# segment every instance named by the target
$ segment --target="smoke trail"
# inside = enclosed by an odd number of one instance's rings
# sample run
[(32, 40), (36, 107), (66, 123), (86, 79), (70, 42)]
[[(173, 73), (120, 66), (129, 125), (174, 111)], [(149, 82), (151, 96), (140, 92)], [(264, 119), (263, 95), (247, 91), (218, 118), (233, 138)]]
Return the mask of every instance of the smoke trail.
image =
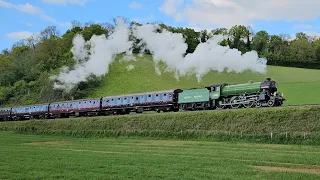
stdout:
[[(132, 42), (128, 41), (129, 37), (129, 30), (123, 20), (117, 18), (117, 26), (114, 32), (108, 40), (104, 35), (97, 36), (93, 34), (92, 38), (86, 43), (81, 35), (77, 35), (73, 40), (73, 47), (71, 50), (74, 55), (74, 57), (77, 61), (77, 64), (74, 70), (69, 70), (66, 66), (58, 76), (54, 76), (50, 79), (58, 80), (62, 82), (62, 84), (55, 83), (55, 88), (60, 88), (64, 89), (68, 91), (81, 81), (85, 81), (88, 76), (92, 74), (99, 76), (106, 74), (109, 70), (109, 66), (113, 61), (116, 55), (120, 53), (126, 52), (130, 56), (131, 52)], [(90, 50), (85, 47), (90, 46)]]
[(212, 70), (220, 72), (224, 71), (225, 69), (229, 72), (233, 71), (238, 72), (242, 72), (246, 70), (250, 70), (255, 72), (262, 73), (266, 73), (266, 60), (259, 58), (257, 52), (252, 51), (242, 55), (240, 51), (219, 45), (219, 43), (225, 38), (221, 35), (214, 36), (204, 43), (200, 43), (192, 54), (187, 54), (184, 58), (183, 55), (187, 50), (187, 46), (181, 34), (176, 33), (172, 33), (166, 30), (161, 33), (157, 33), (155, 29), (160, 28), (156, 25), (147, 24), (142, 26), (136, 26), (134, 30), (134, 34), (137, 38), (142, 40), (153, 55), (154, 62), (164, 61), (168, 66), (167, 71), (172, 71), (176, 73), (175, 77), (183, 76), (187, 73), (195, 73), (199, 82), (202, 76)]
[(202, 76), (212, 70), (220, 72), (226, 70), (229, 72), (242, 72), (246, 70), (250, 70), (255, 72), (262, 73), (266, 73), (266, 59), (258, 58), (257, 52), (253, 51), (241, 55), (241, 52), (235, 49), (231, 49), (227, 46), (220, 46), (219, 43), (223, 40), (224, 36), (214, 36), (204, 43), (200, 43), (192, 54), (184, 55), (188, 47), (181, 33), (174, 33), (164, 30), (160, 33), (155, 30), (159, 29), (159, 25), (149, 24), (138, 26), (134, 26), (130, 30), (121, 19), (117, 19), (118, 24), (114, 32), (108, 40), (105, 36), (93, 36), (87, 43), (79, 34), (74, 38), (72, 51), (78, 63), (73, 71), (66, 68), (57, 76), (52, 78), (62, 82), (62, 84), (55, 84), (55, 88), (61, 88), (69, 90), (77, 83), (85, 80), (90, 74), (100, 76), (108, 73), (109, 69), (109, 65), (113, 62), (115, 55), (126, 51), (123, 61), (134, 61), (135, 59), (132, 55), (133, 42), (129, 40), (129, 36), (132, 35), (141, 40), (140, 45), (144, 45), (152, 54), (155, 64), (155, 70), (158, 75), (162, 75), (157, 65), (162, 60), (167, 66), (166, 71), (173, 71), (176, 79), (189, 73), (195, 73), (198, 81), (201, 81)]

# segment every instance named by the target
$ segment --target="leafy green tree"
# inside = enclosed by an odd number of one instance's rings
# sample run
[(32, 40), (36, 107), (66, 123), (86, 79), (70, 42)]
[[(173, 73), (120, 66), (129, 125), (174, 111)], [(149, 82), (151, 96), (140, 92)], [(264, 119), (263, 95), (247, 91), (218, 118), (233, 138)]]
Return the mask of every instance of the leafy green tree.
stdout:
[(242, 25), (235, 25), (237, 26), (233, 26), (229, 31), (229, 44), (230, 48), (235, 48), (239, 50), (243, 53), (250, 51), (250, 43), (251, 45), (250, 39), (251, 33), (248, 28)]
[(188, 44), (188, 48), (186, 53), (193, 53), (200, 42), (199, 37), (200, 37), (200, 33), (199, 32), (195, 32), (195, 30), (190, 28), (186, 28), (185, 30), (184, 28), (183, 34), (186, 40), (185, 42)]
[(92, 24), (89, 26), (84, 28), (80, 33), (84, 38), (86, 41), (90, 40), (93, 35), (98, 35), (96, 36), (104, 34), (107, 36), (108, 34), (108, 30), (102, 27), (101, 25), (97, 24)]
[(270, 38), (269, 34), (265, 31), (260, 31), (255, 34), (255, 35), (252, 42), (252, 49), (256, 51), (257, 51), (260, 56), (266, 56), (268, 52), (268, 46), (270, 42)]
[(210, 32), (214, 35), (227, 35), (228, 34), (228, 30), (225, 28), (218, 28), (213, 30)]
[(307, 35), (303, 33), (297, 33), (296, 35), (296, 39), (294, 40), (290, 43), (291, 57), (294, 61), (307, 62), (313, 61), (316, 59), (316, 55), (313, 50), (312, 47), (311, 43), (309, 43)]

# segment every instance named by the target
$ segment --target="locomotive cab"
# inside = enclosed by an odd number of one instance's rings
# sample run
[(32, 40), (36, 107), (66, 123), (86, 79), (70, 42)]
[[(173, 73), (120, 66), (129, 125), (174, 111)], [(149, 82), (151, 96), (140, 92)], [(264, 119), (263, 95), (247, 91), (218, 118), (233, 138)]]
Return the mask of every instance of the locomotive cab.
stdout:
[(264, 82), (261, 83), (260, 88), (261, 90), (269, 92), (272, 94), (272, 93), (277, 92), (277, 84), (276, 82), (271, 80), (271, 78), (267, 78)]

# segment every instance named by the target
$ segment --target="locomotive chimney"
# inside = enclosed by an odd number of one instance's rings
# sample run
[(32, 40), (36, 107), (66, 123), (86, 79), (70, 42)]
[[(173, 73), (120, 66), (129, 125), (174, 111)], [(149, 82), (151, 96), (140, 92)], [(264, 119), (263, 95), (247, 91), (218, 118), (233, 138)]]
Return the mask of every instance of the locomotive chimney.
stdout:
[(271, 78), (266, 78), (267, 81), (271, 81)]

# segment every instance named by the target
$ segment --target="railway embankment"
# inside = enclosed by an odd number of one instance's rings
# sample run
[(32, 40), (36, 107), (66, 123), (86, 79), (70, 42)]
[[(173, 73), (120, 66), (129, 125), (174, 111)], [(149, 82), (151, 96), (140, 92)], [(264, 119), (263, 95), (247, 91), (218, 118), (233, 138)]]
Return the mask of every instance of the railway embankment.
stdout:
[(236, 110), (192, 112), (184, 113), (174, 113), (164, 114), (166, 113), (125, 116), (91, 117), (48, 120), (37, 120), (6, 122), (0, 122), (0, 131), (12, 131), (17, 133), (36, 134), (64, 135), (83, 138), (90, 137), (95, 137), (99, 138), (104, 137), (145, 137), (171, 139), (198, 139), (220, 141), (242, 141), (289, 144), (307, 144), (320, 145), (320, 107), (285, 107), (283, 108), (247, 109)]

